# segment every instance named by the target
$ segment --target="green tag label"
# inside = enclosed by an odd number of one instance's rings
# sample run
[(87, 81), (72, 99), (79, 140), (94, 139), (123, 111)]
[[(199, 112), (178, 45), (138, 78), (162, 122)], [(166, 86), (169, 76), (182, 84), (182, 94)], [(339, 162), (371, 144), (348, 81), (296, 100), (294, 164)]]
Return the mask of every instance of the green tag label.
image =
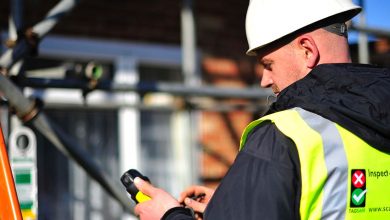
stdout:
[(31, 173), (16, 173), (15, 178), (16, 185), (17, 184), (31, 184)]

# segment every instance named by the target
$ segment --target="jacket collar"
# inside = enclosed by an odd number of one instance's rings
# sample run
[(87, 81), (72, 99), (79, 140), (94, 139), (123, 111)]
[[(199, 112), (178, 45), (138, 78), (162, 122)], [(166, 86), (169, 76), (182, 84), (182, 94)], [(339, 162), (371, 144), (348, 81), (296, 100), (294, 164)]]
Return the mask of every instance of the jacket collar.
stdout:
[(317, 114), (337, 123), (357, 135), (371, 145), (379, 150), (390, 153), (390, 70), (369, 65), (353, 64), (322, 64), (313, 69), (307, 76), (291, 85), (281, 92), (278, 97), (276, 102), (271, 105), (267, 114), (295, 107), (300, 107)]

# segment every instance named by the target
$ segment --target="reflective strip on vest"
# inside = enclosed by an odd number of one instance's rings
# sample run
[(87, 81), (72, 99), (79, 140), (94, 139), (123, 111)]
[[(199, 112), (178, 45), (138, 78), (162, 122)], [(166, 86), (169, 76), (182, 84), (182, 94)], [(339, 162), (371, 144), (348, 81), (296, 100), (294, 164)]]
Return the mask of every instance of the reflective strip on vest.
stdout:
[[(244, 146), (247, 136), (251, 130), (262, 122), (268, 120), (272, 121), (282, 133), (293, 140), (297, 147), (300, 162), (302, 187), (300, 203), (300, 219), (390, 219), (390, 155), (380, 152), (373, 148), (356, 136), (335, 123), (318, 115), (299, 108), (295, 108), (266, 116), (249, 124), (243, 133), (240, 144), (240, 149)], [(352, 185), (356, 178), (352, 176), (355, 170), (367, 170), (365, 177), (370, 174), (369, 169), (382, 171), (383, 179), (379, 181), (373, 181), (363, 185)], [(364, 200), (370, 190), (371, 200), (367, 199), (365, 205), (368, 209), (356, 206)], [(379, 157), (381, 161), (366, 161), (371, 157)], [(373, 212), (373, 208), (378, 208), (380, 203), (383, 210)], [(385, 177), (387, 171), (389, 172), (389, 176)], [(362, 177), (359, 171), (356, 175)], [(371, 171), (372, 175), (377, 174)]]

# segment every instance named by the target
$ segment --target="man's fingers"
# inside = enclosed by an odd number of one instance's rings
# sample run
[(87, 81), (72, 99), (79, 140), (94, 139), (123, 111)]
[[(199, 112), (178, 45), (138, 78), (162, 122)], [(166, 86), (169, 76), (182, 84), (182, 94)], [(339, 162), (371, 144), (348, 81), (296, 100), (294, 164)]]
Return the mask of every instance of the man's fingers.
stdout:
[(178, 200), (180, 203), (184, 202), (184, 199), (191, 196), (196, 195), (203, 193), (204, 193), (203, 188), (200, 186), (193, 185), (193, 186), (188, 187), (186, 190), (181, 193), (178, 199)]
[(139, 216), (143, 213), (141, 212), (146, 212), (144, 211), (148, 209), (146, 209), (148, 205), (148, 204), (144, 202), (145, 203), (138, 203), (134, 208), (134, 214), (137, 216)]
[(181, 193), (178, 199), (179, 203), (183, 203), (185, 198), (186, 198), (194, 194), (194, 192), (192, 191), (187, 190), (187, 191)]
[(137, 204), (134, 208), (134, 214), (137, 216), (141, 215), (140, 214), (141, 208), (140, 204)]
[(202, 213), (204, 212), (206, 205), (202, 203), (196, 201), (189, 198), (185, 198), (184, 201), (185, 205), (192, 208), (194, 211)]

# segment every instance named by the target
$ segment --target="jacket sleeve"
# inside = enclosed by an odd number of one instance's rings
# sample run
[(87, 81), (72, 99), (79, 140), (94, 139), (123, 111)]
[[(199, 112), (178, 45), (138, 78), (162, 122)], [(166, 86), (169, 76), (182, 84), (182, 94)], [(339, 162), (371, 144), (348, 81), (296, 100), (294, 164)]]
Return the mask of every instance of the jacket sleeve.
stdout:
[(217, 189), (213, 197), (207, 207), (205, 213), (205, 219), (256, 219), (279, 220), (299, 219), (300, 181), (300, 172), (298, 154), (294, 143), (277, 129), (275, 125), (269, 122), (265, 122), (256, 127), (248, 136), (247, 141), (244, 147), (239, 153), (235, 161)]
[(165, 213), (161, 220), (191, 220), (195, 219), (194, 217), (194, 213), (191, 209), (182, 207), (174, 207), (176, 208), (172, 208)]
[[(297, 150), (294, 143), (277, 129), (273, 123), (265, 122), (258, 126), (248, 135), (246, 143), (244, 147), (239, 153), (235, 161), (220, 184), (206, 209), (204, 216), (204, 220), (225, 219), (236, 219), (256, 220), (260, 219), (273, 220), (285, 220), (300, 219), (299, 214), (299, 203), (301, 190), (299, 160)], [(178, 210), (173, 210), (163, 219), (178, 220), (193, 219), (193, 217)]]

